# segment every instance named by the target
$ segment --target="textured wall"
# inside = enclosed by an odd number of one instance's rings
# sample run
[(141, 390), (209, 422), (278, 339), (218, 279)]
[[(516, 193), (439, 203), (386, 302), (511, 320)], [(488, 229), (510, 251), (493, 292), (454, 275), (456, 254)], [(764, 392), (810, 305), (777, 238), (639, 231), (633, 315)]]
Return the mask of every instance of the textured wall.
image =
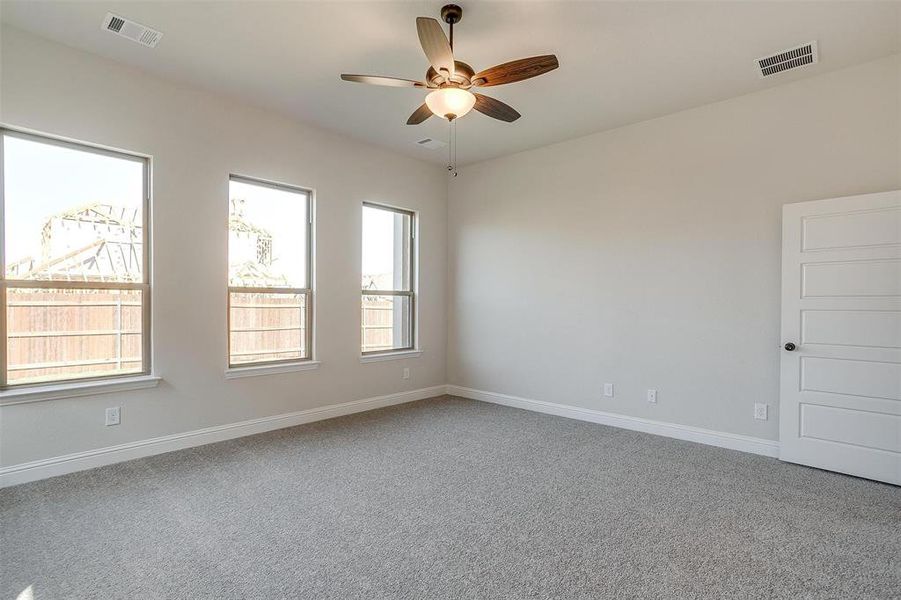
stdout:
[[(676, 114), (463, 168), (449, 188), (449, 384), (777, 440), (780, 324), (781, 205), (788, 203), (901, 188), (899, 153), (899, 58), (895, 56)], [(770, 421), (754, 421), (754, 402), (770, 403)], [(603, 382), (616, 383), (616, 398), (602, 398)], [(659, 389), (657, 405), (645, 402), (647, 388)]]
[[(184, 86), (160, 80), (138, 71), (7, 27), (2, 32), (0, 96), (0, 122), (153, 156), (153, 368), (164, 380), (157, 389), (11, 406), (1, 408), (0, 464), (7, 465), (211, 426), (445, 383), (446, 315), (446, 174), (443, 168), (410, 159)], [(225, 381), (228, 177), (231, 172), (313, 188), (316, 193), (317, 242), (316, 341), (320, 370)], [(423, 356), (400, 362), (360, 364), (360, 231), (363, 200), (401, 206), (420, 211), (420, 273), (419, 332)], [(104, 407), (122, 405), (122, 425), (104, 427)], [(400, 377), (404, 365), (413, 369), (408, 382)]]

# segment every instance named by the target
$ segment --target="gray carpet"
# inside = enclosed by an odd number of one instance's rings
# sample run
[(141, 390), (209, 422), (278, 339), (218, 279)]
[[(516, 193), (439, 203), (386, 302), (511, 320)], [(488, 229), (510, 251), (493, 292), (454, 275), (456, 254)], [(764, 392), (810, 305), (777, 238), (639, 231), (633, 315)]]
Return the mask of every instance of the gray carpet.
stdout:
[(35, 599), (278, 598), (340, 599), (597, 598), (901, 598), (901, 489), (731, 451), (455, 398), (439, 398), (110, 466), (0, 491), (0, 598), (13, 599), (30, 586)]

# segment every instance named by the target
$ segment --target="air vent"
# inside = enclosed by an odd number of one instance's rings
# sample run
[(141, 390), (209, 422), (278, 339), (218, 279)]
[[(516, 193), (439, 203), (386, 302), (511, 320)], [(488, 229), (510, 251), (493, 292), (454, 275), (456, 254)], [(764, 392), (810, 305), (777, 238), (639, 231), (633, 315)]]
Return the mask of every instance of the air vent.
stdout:
[(152, 48), (156, 46), (162, 37), (162, 33), (153, 29), (111, 13), (107, 13), (102, 24), (102, 29), (106, 30), (148, 47)]
[(774, 75), (789, 70), (817, 63), (818, 59), (817, 45), (816, 41), (812, 41), (803, 45), (785, 50), (773, 55), (756, 59), (755, 64), (759, 71), (759, 76), (762, 78)]
[(427, 148), (433, 150), (441, 148), (447, 146), (447, 143), (439, 140), (435, 140), (431, 138), (426, 138), (418, 141), (416, 144), (422, 147)]

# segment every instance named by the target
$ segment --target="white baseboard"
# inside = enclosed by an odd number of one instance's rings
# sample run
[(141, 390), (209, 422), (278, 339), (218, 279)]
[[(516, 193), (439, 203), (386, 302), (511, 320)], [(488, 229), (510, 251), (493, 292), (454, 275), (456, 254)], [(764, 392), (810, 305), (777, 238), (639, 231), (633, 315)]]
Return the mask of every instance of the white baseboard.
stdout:
[(0, 488), (120, 462), (255, 434), (312, 422), (442, 395), (446, 393), (446, 385), (432, 387), (326, 406), (206, 428), (81, 452), (0, 468)]
[(778, 457), (780, 444), (776, 441), (676, 424), (577, 407), (473, 389), (454, 385), (447, 385), (447, 393), (451, 395), (523, 409), (658, 435), (771, 457)]
[(0, 488), (130, 460), (317, 421), (447, 394), (482, 401), (601, 424), (772, 457), (778, 457), (779, 444), (775, 441), (628, 416), (451, 385), (441, 385), (415, 390), (212, 427), (76, 453), (0, 468)]

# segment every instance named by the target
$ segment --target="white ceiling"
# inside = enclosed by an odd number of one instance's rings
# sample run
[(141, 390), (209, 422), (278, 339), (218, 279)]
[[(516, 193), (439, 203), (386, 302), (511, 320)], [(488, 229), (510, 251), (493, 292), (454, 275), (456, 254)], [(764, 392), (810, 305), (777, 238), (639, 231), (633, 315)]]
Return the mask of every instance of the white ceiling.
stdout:
[[(478, 70), (516, 58), (555, 52), (561, 68), (533, 80), (483, 90), (518, 109), (524, 116), (512, 125), (496, 121), (475, 112), (458, 121), (459, 161), (464, 164), (621, 126), (900, 52), (901, 2), (485, 2), (462, 2), (464, 17), (455, 30), (455, 55)], [(438, 163), (446, 161), (446, 150), (427, 150), (414, 144), (424, 137), (447, 139), (447, 122), (433, 118), (418, 126), (405, 126), (406, 117), (423, 101), (423, 90), (377, 87), (341, 82), (339, 72), (378, 74), (420, 79), (428, 65), (418, 45), (415, 16), (437, 16), (443, 2), (268, 2), (60, 1), (2, 0), (0, 14), (4, 23), (174, 79), (233, 96), (348, 135)], [(811, 40), (819, 41), (820, 64), (761, 80), (754, 69), (753, 59)], [(108, 10), (162, 31), (165, 35), (156, 49), (148, 49), (101, 30), (101, 21)]]

